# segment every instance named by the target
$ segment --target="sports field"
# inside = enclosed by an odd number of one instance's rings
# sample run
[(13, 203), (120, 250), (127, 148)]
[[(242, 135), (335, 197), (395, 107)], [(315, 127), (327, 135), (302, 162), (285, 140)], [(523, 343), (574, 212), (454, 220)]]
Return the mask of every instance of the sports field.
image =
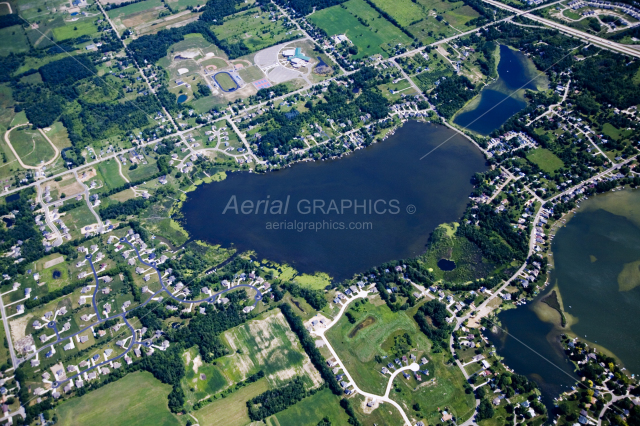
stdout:
[(163, 384), (156, 379), (148, 372), (134, 372), (119, 380), (78, 398), (74, 398), (61, 404), (55, 410), (58, 416), (58, 425), (111, 425), (166, 426), (182, 424), (168, 409), (167, 397), (171, 390), (171, 386)]
[(534, 150), (527, 154), (527, 159), (541, 168), (544, 172), (548, 173), (552, 173), (556, 170), (564, 167), (564, 163), (554, 154), (550, 151), (544, 148), (539, 148)]
[(235, 90), (239, 87), (235, 80), (231, 76), (229, 73), (223, 72), (215, 75), (214, 78), (217, 83), (218, 83), (222, 90), (226, 92), (230, 92)]
[[(360, 58), (378, 54), (388, 57), (387, 53), (393, 47), (400, 43), (406, 45), (411, 43), (411, 39), (367, 4), (364, 0), (350, 0), (342, 4), (321, 10), (308, 17), (310, 21), (326, 31), (328, 35), (345, 34), (357, 46), (359, 51), (357, 57)], [(359, 22), (358, 18), (365, 20), (369, 25), (368, 27)]]
[(45, 162), (50, 160), (54, 157), (55, 153), (54, 149), (45, 138), (41, 135), (39, 131), (30, 129), (26, 126), (13, 130), (10, 134), (10, 140), (13, 147), (24, 164), (30, 166), (37, 166), (43, 161)]

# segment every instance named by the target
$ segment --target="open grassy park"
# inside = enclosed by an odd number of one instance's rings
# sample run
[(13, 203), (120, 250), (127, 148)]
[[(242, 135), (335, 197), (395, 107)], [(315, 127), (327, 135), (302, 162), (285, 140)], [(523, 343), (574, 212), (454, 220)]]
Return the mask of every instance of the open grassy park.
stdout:
[(55, 410), (58, 416), (58, 425), (80, 425), (121, 424), (143, 426), (168, 426), (181, 424), (175, 416), (170, 413), (167, 404), (167, 396), (171, 390), (171, 386), (163, 384), (147, 372), (132, 373), (117, 381), (85, 395), (79, 398), (75, 398), (61, 404)]
[(12, 131), (9, 136), (11, 144), (24, 164), (30, 166), (37, 166), (42, 162), (46, 162), (54, 158), (55, 152), (53, 148), (38, 130), (33, 130), (27, 126), (23, 126)]
[[(388, 56), (387, 52), (399, 43), (406, 45), (411, 43), (411, 39), (399, 29), (377, 12), (363, 0), (350, 0), (342, 4), (318, 11), (310, 16), (309, 20), (327, 32), (328, 35), (345, 34), (359, 49), (358, 57), (366, 57), (377, 54)], [(365, 20), (370, 26), (363, 25), (357, 18)]]
[(527, 159), (538, 166), (542, 170), (547, 173), (552, 173), (558, 169), (564, 167), (564, 163), (555, 154), (548, 150), (544, 148), (538, 148), (527, 154)]

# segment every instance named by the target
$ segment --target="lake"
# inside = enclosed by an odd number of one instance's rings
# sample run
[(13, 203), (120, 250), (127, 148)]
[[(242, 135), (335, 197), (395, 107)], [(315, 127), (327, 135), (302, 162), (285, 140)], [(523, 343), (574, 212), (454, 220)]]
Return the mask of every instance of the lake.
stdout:
[[(557, 336), (566, 332), (617, 356), (632, 373), (640, 374), (640, 359), (636, 356), (640, 348), (640, 318), (637, 314), (640, 301), (640, 192), (635, 189), (601, 194), (583, 202), (578, 211), (556, 235), (552, 245), (554, 268), (550, 276), (551, 284), (557, 286), (568, 321), (566, 329), (560, 326), (558, 313), (551, 316), (544, 315), (536, 301), (525, 306), (500, 313), (498, 317), (502, 324), (516, 338), (490, 334), (487, 336), (495, 343), (499, 353), (516, 372), (534, 377), (542, 386), (548, 398), (554, 397), (569, 384), (569, 377), (559, 372), (558, 367), (571, 375), (573, 369), (560, 349)], [(545, 360), (518, 341), (520, 340), (550, 361)], [(549, 294), (547, 289), (538, 299)]]
[(500, 58), (497, 69), (498, 79), (484, 87), (479, 94), (454, 117), (453, 122), (474, 132), (483, 135), (487, 135), (504, 124), (510, 117), (526, 107), (526, 101), (524, 97), (525, 90), (538, 90), (543, 86), (546, 90), (547, 84), (546, 77), (537, 71), (532, 61), (523, 54), (504, 45), (500, 45)]
[[(429, 235), (439, 224), (458, 220), (464, 211), (472, 188), (471, 179), (474, 173), (486, 170), (484, 157), (469, 141), (452, 130), (442, 126), (412, 121), (405, 124), (386, 140), (336, 160), (299, 163), (279, 171), (263, 174), (240, 172), (230, 174), (224, 181), (201, 185), (189, 195), (182, 208), (186, 229), (192, 237), (242, 251), (254, 250), (259, 258), (289, 264), (302, 273), (326, 272), (338, 281), (388, 261), (415, 256), (423, 252)], [(445, 141), (443, 145), (422, 160), (419, 159)]]

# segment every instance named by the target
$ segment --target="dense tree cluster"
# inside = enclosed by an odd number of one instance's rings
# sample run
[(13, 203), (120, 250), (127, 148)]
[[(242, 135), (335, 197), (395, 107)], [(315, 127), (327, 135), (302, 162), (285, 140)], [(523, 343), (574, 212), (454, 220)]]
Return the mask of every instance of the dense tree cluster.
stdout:
[(275, 389), (269, 390), (247, 401), (249, 416), (253, 421), (260, 421), (278, 412), (282, 411), (303, 399), (307, 394), (305, 388), (304, 381), (300, 376), (287, 383), (283, 386)]
[(447, 347), (447, 341), (453, 328), (446, 320), (448, 315), (445, 305), (439, 301), (434, 299), (421, 306), (414, 317), (420, 328), (423, 333), (432, 340), (434, 347)]
[(284, 303), (280, 305), (281, 311), (288, 322), (292, 330), (299, 338), (303, 348), (309, 357), (311, 361), (334, 394), (338, 395), (342, 395), (342, 391), (332, 372), (328, 367), (324, 358), (317, 348), (314, 341), (298, 316), (294, 313), (292, 308), (288, 304)]
[(472, 98), (477, 94), (474, 85), (467, 77), (460, 75), (454, 75), (445, 79), (432, 91), (430, 98), (431, 102), (435, 105), (440, 114), (449, 119)]
[(319, 290), (315, 290), (302, 287), (294, 283), (289, 282), (282, 285), (292, 296), (297, 297), (301, 297), (311, 306), (316, 310), (319, 311), (324, 308), (327, 304), (326, 298), (324, 296), (324, 292)]
[(52, 86), (58, 86), (62, 85), (67, 86), (72, 85), (79, 80), (96, 75), (96, 69), (92, 61), (88, 55), (77, 55), (72, 57), (66, 57), (62, 59), (48, 63), (39, 68), (39, 72), (41, 75), (43, 82)]
[(302, 15), (306, 15), (310, 13), (315, 9), (316, 11), (342, 3), (347, 0), (279, 0), (276, 2), (282, 6), (292, 8), (295, 12)]

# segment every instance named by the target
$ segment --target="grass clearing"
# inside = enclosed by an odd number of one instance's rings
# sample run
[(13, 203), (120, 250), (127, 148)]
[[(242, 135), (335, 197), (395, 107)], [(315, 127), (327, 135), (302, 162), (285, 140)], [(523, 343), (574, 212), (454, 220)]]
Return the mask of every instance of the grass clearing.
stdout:
[(246, 404), (247, 401), (268, 390), (269, 386), (267, 380), (261, 379), (233, 393), (225, 398), (219, 399), (207, 405), (193, 414), (198, 420), (199, 424), (210, 426), (243, 426), (248, 425), (251, 421), (248, 415), (248, 410)]
[(270, 14), (267, 12), (262, 12), (260, 8), (256, 7), (227, 17), (223, 25), (215, 25), (211, 28), (215, 33), (217, 37), (232, 44), (241, 42), (253, 52), (257, 51), (276, 44), (299, 33), (294, 26), (288, 24), (284, 24), (282, 19), (272, 23)]
[(111, 10), (107, 12), (110, 18), (117, 18), (126, 19), (131, 15), (144, 12), (154, 8), (163, 6), (162, 0), (146, 0), (141, 2), (132, 4)]
[(23, 28), (19, 25), (15, 25), (7, 28), (0, 29), (0, 40), (4, 41), (0, 47), (0, 56), (6, 56), (12, 53), (20, 53), (29, 51), (29, 45), (28, 40)]
[(243, 68), (237, 72), (243, 80), (248, 83), (262, 79), (266, 77), (264, 73), (259, 67), (255, 66), (250, 66), (252, 67)]
[(528, 153), (526, 157), (530, 161), (535, 164), (546, 173), (552, 173), (561, 168), (564, 167), (564, 163), (555, 154), (548, 150), (544, 148), (538, 148)]
[(410, 0), (373, 0), (374, 4), (394, 18), (399, 24), (405, 28), (424, 17), (428, 16), (428, 11), (421, 5)]
[(70, 23), (60, 27), (55, 28), (52, 30), (55, 40), (60, 41), (68, 39), (75, 38), (85, 35), (91, 35), (97, 32), (98, 30), (92, 20), (88, 20), (84, 21), (78, 21)]
[(167, 397), (171, 390), (171, 386), (160, 382), (147, 372), (134, 372), (119, 380), (94, 391), (88, 393), (81, 397), (72, 399), (59, 405), (55, 410), (58, 415), (58, 425), (79, 425), (120, 424), (146, 426), (168, 426), (181, 424), (175, 416), (169, 412), (167, 401)]
[(608, 137), (617, 141), (624, 139), (630, 136), (634, 132), (631, 130), (621, 130), (609, 123), (604, 123), (602, 132)]
[[(358, 58), (366, 57), (377, 54), (381, 54), (386, 57), (393, 47), (400, 43), (405, 45), (411, 43), (411, 39), (367, 4), (364, 0), (350, 0), (340, 5), (334, 6), (316, 12), (309, 16), (310, 21), (324, 30), (331, 36), (338, 34), (345, 34), (359, 49)], [(370, 25), (367, 27), (361, 23), (358, 18), (365, 20)]]
[(55, 155), (54, 149), (38, 130), (33, 130), (25, 126), (14, 130), (10, 134), (10, 138), (11, 144), (24, 164), (30, 166), (36, 166), (43, 162), (51, 160)]
[(295, 277), (295, 281), (303, 287), (309, 288), (317, 290), (324, 290), (327, 286), (331, 284), (331, 278), (328, 274), (319, 272), (313, 275), (303, 274)]
[(349, 418), (339, 404), (339, 397), (335, 396), (329, 389), (323, 389), (312, 396), (306, 398), (283, 411), (272, 416), (265, 421), (273, 423), (274, 416), (280, 426), (296, 426), (304, 424), (315, 425), (321, 421), (325, 416), (329, 418), (332, 423), (338, 425), (347, 424)]

